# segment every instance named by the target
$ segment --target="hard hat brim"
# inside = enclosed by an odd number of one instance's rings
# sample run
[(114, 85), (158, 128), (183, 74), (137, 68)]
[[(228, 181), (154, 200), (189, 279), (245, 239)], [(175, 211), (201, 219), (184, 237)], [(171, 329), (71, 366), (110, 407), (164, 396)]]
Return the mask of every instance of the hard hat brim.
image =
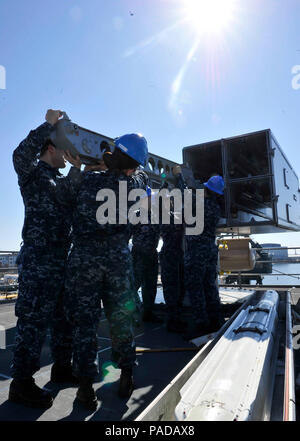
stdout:
[(220, 195), (224, 195), (224, 191), (221, 191), (223, 192), (217, 190), (214, 188), (210, 186), (208, 182), (204, 183), (204, 186), (208, 188), (210, 190)]

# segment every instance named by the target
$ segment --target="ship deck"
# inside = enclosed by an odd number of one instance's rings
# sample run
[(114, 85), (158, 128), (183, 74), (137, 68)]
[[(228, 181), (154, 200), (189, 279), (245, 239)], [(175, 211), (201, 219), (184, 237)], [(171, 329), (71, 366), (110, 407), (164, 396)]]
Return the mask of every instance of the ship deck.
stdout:
[[(117, 392), (120, 370), (113, 367), (110, 361), (110, 354), (111, 342), (109, 336), (108, 324), (104, 314), (100, 320), (98, 338), (99, 345), (98, 350), (100, 373), (96, 379), (94, 385), (99, 401), (98, 409), (94, 412), (86, 411), (74, 401), (77, 388), (71, 384), (54, 384), (50, 382), (50, 372), (52, 364), (48, 336), (43, 348), (41, 358), (41, 369), (34, 375), (38, 386), (47, 388), (55, 397), (53, 406), (48, 410), (33, 409), (12, 403), (7, 400), (10, 381), (10, 366), (13, 353), (16, 318), (14, 313), (15, 301), (0, 302), (0, 324), (6, 328), (6, 349), (0, 349), (0, 421), (133, 421), (173, 379), (196, 354), (196, 347), (191, 343), (184, 340), (181, 335), (168, 332), (164, 323), (160, 324), (145, 323), (136, 333), (136, 341), (137, 349), (145, 350), (155, 350), (150, 352), (138, 352), (137, 357), (139, 365), (135, 370), (135, 389), (129, 400), (122, 400), (117, 396)], [(228, 318), (252, 292), (234, 289), (230, 290), (223, 290), (219, 291), (224, 309), (224, 316)], [(165, 308), (163, 304), (156, 304), (155, 308), (158, 315), (165, 319)], [(184, 306), (184, 317), (187, 321), (190, 316), (189, 306)], [(299, 365), (299, 353), (294, 362)]]

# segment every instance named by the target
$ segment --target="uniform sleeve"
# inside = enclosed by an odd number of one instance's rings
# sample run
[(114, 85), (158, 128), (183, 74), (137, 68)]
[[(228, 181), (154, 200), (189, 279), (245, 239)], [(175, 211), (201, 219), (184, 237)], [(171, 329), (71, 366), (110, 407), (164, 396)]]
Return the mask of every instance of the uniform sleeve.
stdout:
[(14, 151), (13, 154), (13, 164), (18, 177), (20, 187), (24, 185), (30, 176), (35, 167), (37, 159), (41, 149), (45, 142), (49, 137), (53, 126), (46, 122), (36, 129), (31, 131), (28, 136), (24, 139)]
[[(196, 198), (195, 191), (193, 191), (193, 189), (188, 187), (182, 174), (182, 173), (177, 176), (177, 180), (176, 184), (177, 188), (181, 191), (183, 199), (184, 201), (185, 194), (184, 194), (186, 190), (190, 196), (191, 194), (192, 200), (192, 208), (193, 212), (195, 212), (196, 202)], [(182, 213), (185, 219), (184, 208), (182, 208), (182, 209)]]
[(128, 185), (129, 189), (130, 190), (136, 188), (140, 188), (146, 190), (146, 188), (149, 184), (149, 180), (148, 176), (144, 171), (140, 170), (138, 170), (134, 175), (130, 176)]
[(188, 187), (186, 183), (182, 174), (179, 174), (177, 178), (177, 186), (182, 192), (186, 189), (188, 189)]
[(61, 204), (66, 205), (74, 205), (76, 200), (77, 195), (80, 185), (84, 178), (85, 173), (80, 171), (81, 170), (75, 167), (71, 167), (69, 172), (67, 176), (63, 177), (56, 182), (55, 188), (56, 198)]
[(179, 174), (177, 177), (177, 182), (176, 184), (177, 188), (181, 190), (183, 196), (185, 190), (189, 190), (187, 191), (192, 194), (192, 199), (193, 205), (194, 205), (196, 201), (195, 198), (195, 194), (193, 190), (194, 189), (188, 188), (188, 187), (186, 183), (182, 174)]

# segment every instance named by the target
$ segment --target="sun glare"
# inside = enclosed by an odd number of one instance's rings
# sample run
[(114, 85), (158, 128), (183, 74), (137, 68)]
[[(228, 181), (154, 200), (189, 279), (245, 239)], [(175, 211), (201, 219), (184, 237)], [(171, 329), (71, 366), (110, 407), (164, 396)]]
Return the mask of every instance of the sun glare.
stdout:
[(168, 106), (170, 111), (179, 123), (185, 119), (184, 110), (185, 105), (190, 98), (187, 92), (183, 88), (186, 75), (189, 69), (199, 65), (200, 69), (205, 69), (206, 75), (213, 92), (218, 85), (221, 76), (219, 58), (218, 54), (226, 52), (227, 44), (228, 40), (236, 33), (241, 20), (242, 4), (241, 0), (174, 0), (173, 4), (178, 5), (176, 12), (177, 21), (154, 35), (140, 42), (135, 46), (129, 49), (124, 53), (124, 57), (132, 57), (136, 52), (141, 51), (150, 46), (158, 45), (161, 41), (167, 37), (169, 33), (177, 30), (180, 36), (188, 34), (187, 28), (192, 29), (192, 37), (191, 46), (188, 50), (186, 56), (175, 77), (171, 85), (169, 101)]
[(199, 34), (204, 33), (212, 33), (217, 34), (221, 32), (230, 25), (234, 18), (236, 4), (236, 0), (184, 0), (185, 18), (195, 29)]

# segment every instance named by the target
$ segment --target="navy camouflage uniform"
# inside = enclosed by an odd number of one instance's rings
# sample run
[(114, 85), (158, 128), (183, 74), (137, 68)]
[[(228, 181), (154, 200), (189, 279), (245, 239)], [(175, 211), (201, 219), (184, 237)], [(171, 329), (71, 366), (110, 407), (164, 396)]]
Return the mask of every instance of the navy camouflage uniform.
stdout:
[(133, 272), (136, 292), (141, 286), (142, 292), (143, 305), (144, 315), (153, 312), (153, 306), (154, 306), (157, 289), (158, 265), (158, 254), (157, 250), (160, 234), (160, 228), (158, 224), (151, 224), (151, 220), (149, 216), (149, 224), (137, 224), (132, 227), (132, 248)]
[[(217, 225), (221, 216), (221, 209), (215, 196), (205, 197), (204, 206), (204, 228), (202, 234), (198, 235), (185, 235), (185, 242), (184, 270), (185, 278), (185, 289), (191, 303), (194, 324), (205, 327), (210, 325), (211, 322), (222, 322), (221, 311), (221, 306), (217, 284), (218, 248), (216, 244), (216, 231)], [(181, 189), (187, 188), (182, 176), (180, 174), (178, 184)], [(194, 196), (192, 201), (195, 202)]]
[(66, 314), (73, 327), (73, 368), (75, 376), (93, 378), (98, 373), (97, 358), (97, 332), (101, 311), (101, 300), (103, 303), (104, 311), (109, 323), (112, 342), (112, 360), (121, 369), (133, 366), (136, 362), (134, 335), (134, 322), (137, 305), (132, 283), (132, 263), (128, 243), (130, 232), (130, 225), (112, 224), (99, 224), (95, 216), (100, 203), (96, 201), (97, 192), (101, 189), (112, 189), (116, 195), (117, 219), (118, 223), (119, 189), (119, 180), (127, 181), (129, 191), (134, 188), (146, 188), (148, 177), (144, 172), (140, 171), (130, 177), (123, 175), (118, 176), (112, 172), (86, 172), (78, 193), (74, 212), (73, 233), (73, 246), (68, 259), (66, 282)]
[(17, 260), (19, 267), (19, 288), (15, 311), (17, 318), (14, 359), (12, 365), (12, 376), (16, 379), (25, 379), (31, 377), (40, 367), (40, 354), (47, 330), (50, 326), (52, 355), (54, 362), (62, 366), (70, 364), (72, 356), (71, 331), (63, 315), (63, 292), (66, 260), (70, 244), (70, 233), (72, 218), (72, 195), (81, 179), (81, 174), (79, 169), (72, 167), (67, 177), (63, 177), (57, 169), (53, 168), (44, 161), (37, 161), (42, 145), (49, 137), (52, 126), (46, 122), (30, 133), (13, 152), (13, 162), (25, 207), (25, 218), (22, 232), (23, 244)]
[(164, 242), (159, 255), (161, 270), (161, 280), (163, 288), (163, 292), (169, 320), (176, 322), (180, 319), (182, 302), (184, 295), (184, 281), (183, 260), (184, 256), (183, 251), (184, 229), (183, 224), (174, 224), (174, 218), (171, 214), (171, 220), (170, 225), (161, 224), (161, 237)]

